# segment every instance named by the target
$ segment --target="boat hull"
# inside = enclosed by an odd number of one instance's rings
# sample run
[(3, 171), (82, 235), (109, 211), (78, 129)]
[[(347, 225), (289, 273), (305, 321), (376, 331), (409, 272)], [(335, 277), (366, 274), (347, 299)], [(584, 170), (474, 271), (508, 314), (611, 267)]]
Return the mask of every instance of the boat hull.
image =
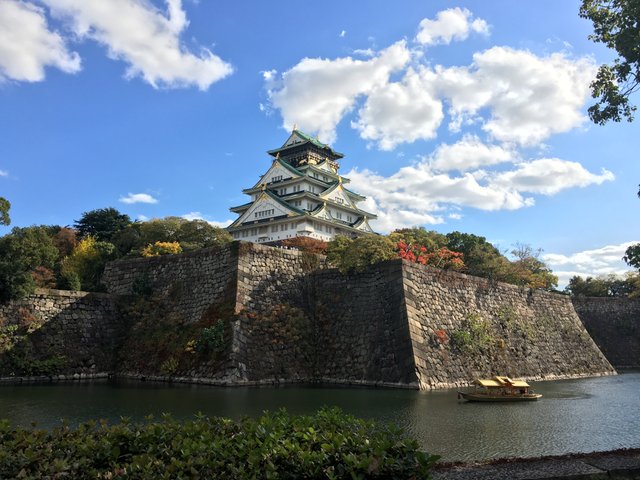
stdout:
[(458, 398), (466, 400), (470, 402), (520, 402), (535, 401), (542, 397), (542, 395), (533, 393), (512, 395), (491, 395), (479, 393), (463, 392), (458, 392)]

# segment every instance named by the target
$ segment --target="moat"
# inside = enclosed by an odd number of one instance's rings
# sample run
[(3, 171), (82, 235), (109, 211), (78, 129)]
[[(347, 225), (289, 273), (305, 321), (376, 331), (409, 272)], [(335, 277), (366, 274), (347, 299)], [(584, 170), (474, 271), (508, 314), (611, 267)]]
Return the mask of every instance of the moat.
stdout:
[(59, 424), (62, 417), (74, 424), (92, 418), (105, 418), (113, 422), (124, 416), (138, 420), (149, 414), (157, 415), (167, 412), (178, 418), (191, 418), (197, 411), (212, 416), (242, 417), (259, 415), (262, 411), (284, 408), (293, 413), (310, 413), (325, 405), (334, 405), (355, 416), (396, 423), (417, 439), (425, 450), (442, 456), (444, 460), (473, 460), (504, 457), (526, 457), (640, 447), (640, 371), (632, 371), (615, 376), (535, 383), (536, 391), (545, 395), (539, 402), (524, 404), (470, 404), (457, 402), (455, 390), (423, 391), (378, 389), (289, 387), (285, 388), (223, 388), (153, 383), (105, 382), (73, 384), (4, 386), (0, 390), (0, 417), (9, 419), (12, 424), (27, 426), (34, 422), (39, 426), (49, 428)]

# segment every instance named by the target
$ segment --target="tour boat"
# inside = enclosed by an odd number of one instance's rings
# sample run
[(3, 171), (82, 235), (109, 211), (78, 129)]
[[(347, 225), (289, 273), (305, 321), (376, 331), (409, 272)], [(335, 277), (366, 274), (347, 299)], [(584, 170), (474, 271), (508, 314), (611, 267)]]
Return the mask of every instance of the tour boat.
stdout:
[(533, 392), (529, 384), (520, 380), (513, 380), (505, 376), (496, 376), (492, 379), (479, 379), (474, 382), (475, 389), (469, 392), (458, 392), (458, 399), (463, 399), (472, 402), (499, 402), (532, 401), (537, 400), (543, 396)]

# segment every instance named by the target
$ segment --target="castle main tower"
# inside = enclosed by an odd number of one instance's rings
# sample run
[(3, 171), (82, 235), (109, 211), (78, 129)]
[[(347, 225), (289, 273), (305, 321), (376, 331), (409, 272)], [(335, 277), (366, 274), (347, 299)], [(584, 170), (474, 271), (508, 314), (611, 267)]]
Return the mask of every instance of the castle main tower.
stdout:
[(338, 235), (354, 237), (373, 232), (367, 221), (378, 217), (358, 208), (357, 203), (364, 201), (364, 197), (344, 187), (350, 180), (339, 175), (339, 161), (344, 155), (295, 128), (281, 147), (267, 152), (273, 159), (271, 166), (253, 187), (242, 191), (252, 198), (248, 203), (229, 209), (240, 216), (227, 229), (236, 239), (260, 243), (275, 242), (301, 236), (327, 241)]

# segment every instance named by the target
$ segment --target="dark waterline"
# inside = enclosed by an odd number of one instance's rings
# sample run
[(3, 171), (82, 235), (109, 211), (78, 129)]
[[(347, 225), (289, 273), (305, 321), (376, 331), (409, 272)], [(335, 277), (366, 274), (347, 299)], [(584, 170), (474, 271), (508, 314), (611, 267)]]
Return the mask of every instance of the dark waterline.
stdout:
[(293, 413), (310, 413), (325, 405), (337, 406), (354, 415), (397, 424), (417, 440), (425, 450), (441, 455), (445, 460), (473, 460), (511, 456), (521, 457), (597, 451), (625, 448), (640, 447), (640, 372), (629, 372), (618, 376), (536, 383), (536, 391), (545, 395), (539, 402), (503, 404), (475, 404), (457, 402), (455, 390), (424, 392), (402, 390), (292, 387), (286, 388), (219, 388), (215, 387), (132, 382), (9, 386), (0, 387), (0, 418), (8, 418), (13, 425), (29, 426), (34, 420), (39, 427), (50, 428), (59, 425), (62, 417), (74, 424), (90, 419), (104, 418), (116, 422), (122, 415), (138, 421), (148, 414), (170, 413), (177, 418), (192, 418), (198, 411), (210, 416), (238, 417), (257, 416), (265, 410), (284, 408)]

